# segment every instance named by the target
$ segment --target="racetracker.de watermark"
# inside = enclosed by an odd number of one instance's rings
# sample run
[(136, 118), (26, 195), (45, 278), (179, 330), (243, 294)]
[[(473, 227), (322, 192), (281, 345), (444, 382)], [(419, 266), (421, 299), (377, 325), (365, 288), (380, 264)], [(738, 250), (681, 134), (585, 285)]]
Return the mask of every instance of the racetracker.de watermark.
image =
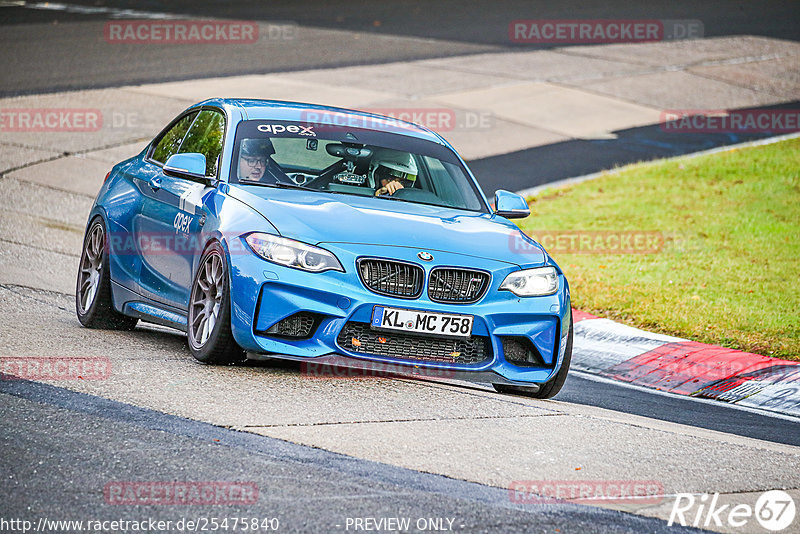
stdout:
[(692, 19), (638, 19), (529, 19), (511, 21), (508, 30), (509, 38), (513, 43), (536, 44), (585, 44), (650, 42), (702, 38), (704, 31), (704, 25), (700, 20)]
[(5, 380), (23, 379), (28, 380), (103, 380), (108, 379), (111, 373), (111, 360), (106, 357), (41, 357), (19, 356), (0, 357), (0, 379)]
[[(654, 254), (660, 252), (664, 245), (664, 235), (658, 231), (632, 231), (544, 230), (538, 231), (534, 230), (528, 233), (551, 254)], [(539, 249), (532, 240), (521, 234), (511, 234), (509, 238), (509, 249), (516, 253), (538, 253)]]
[(800, 131), (800, 109), (762, 109), (716, 110), (688, 109), (686, 110), (666, 110), (661, 113), (660, 122), (661, 131), (674, 133), (789, 133)]
[(400, 132), (414, 130), (416, 124), (437, 132), (448, 132), (456, 130), (475, 129), (491, 129), (494, 125), (494, 115), (488, 112), (481, 111), (459, 110), (451, 108), (427, 108), (367, 108), (363, 110), (366, 114), (316, 111), (306, 111), (302, 113), (301, 122), (314, 128), (318, 131), (340, 131), (354, 128), (365, 129), (377, 129)]
[(0, 132), (94, 132), (100, 130), (103, 125), (103, 113), (98, 109), (72, 108), (6, 108), (0, 110)]
[[(190, 257), (202, 254), (209, 244), (205, 237), (196, 233), (190, 233), (190, 229), (195, 230), (202, 216), (200, 216), (178, 211), (172, 223), (173, 231), (167, 230), (163, 232), (139, 232), (133, 233), (115, 232), (105, 235), (105, 246), (110, 247), (111, 253), (117, 256), (181, 256)], [(249, 255), (254, 253), (243, 237), (246, 233), (231, 232), (224, 235), (228, 252), (232, 255)]]
[[(446, 368), (418, 367), (388, 363), (363, 361), (356, 367), (347, 366), (343, 363), (330, 363), (302, 362), (300, 367), (303, 378), (323, 380), (328, 379), (354, 379), (377, 378), (390, 378), (398, 376), (406, 376), (438, 379), (455, 377), (455, 371)], [(454, 352), (454, 361), (461, 355)], [(351, 344), (358, 341), (353, 337)]]
[(634, 502), (638, 504), (660, 504), (664, 498), (664, 486), (659, 480), (540, 480), (538, 481), (513, 481), (509, 486), (509, 498), (512, 503), (523, 504), (539, 504), (569, 501), (583, 503), (619, 503)]
[(256, 482), (222, 481), (114, 481), (107, 483), (104, 487), (104, 497), (106, 504), (114, 505), (246, 505), (258, 503), (259, 491)]
[(252, 44), (266, 40), (274, 41), (295, 39), (297, 35), (298, 25), (293, 22), (264, 24), (262, 28), (254, 21), (181, 20), (127, 20), (123, 21), (108, 21), (104, 27), (104, 40), (110, 44)]
[(488, 129), (494, 127), (494, 115), (488, 112), (469, 110), (456, 110), (452, 108), (366, 108), (367, 112), (385, 116), (402, 121), (410, 122), (438, 132), (447, 132), (459, 129)]
[[(665, 241), (664, 235), (658, 231), (627, 231), (545, 230), (530, 232), (532, 239), (520, 233), (509, 235), (508, 246), (512, 252), (526, 254), (536, 254), (541, 251), (534, 239), (550, 253), (571, 254), (654, 254), (662, 251)], [(178, 211), (172, 223), (173, 230), (166, 230), (162, 232), (140, 232), (134, 233), (114, 232), (106, 235), (105, 244), (115, 256), (161, 256), (185, 256), (189, 257), (201, 254), (207, 246), (206, 238), (191, 231), (199, 222), (200, 216)], [(233, 231), (225, 234), (228, 251), (231, 255), (248, 255), (254, 253), (243, 237), (248, 233), (240, 233)]]

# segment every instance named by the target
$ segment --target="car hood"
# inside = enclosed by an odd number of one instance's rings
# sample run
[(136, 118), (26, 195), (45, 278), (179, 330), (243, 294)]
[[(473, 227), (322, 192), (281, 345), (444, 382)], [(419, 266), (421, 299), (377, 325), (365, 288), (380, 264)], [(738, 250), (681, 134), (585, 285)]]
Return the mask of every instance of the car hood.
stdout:
[(286, 189), (231, 185), (228, 194), (260, 213), (284, 236), (312, 244), (327, 243), (372, 244), (417, 248), (423, 250), (452, 252), (524, 266), (545, 263), (546, 253), (540, 245), (520, 231), (516, 225), (504, 218), (493, 215), (412, 203), (346, 195)]

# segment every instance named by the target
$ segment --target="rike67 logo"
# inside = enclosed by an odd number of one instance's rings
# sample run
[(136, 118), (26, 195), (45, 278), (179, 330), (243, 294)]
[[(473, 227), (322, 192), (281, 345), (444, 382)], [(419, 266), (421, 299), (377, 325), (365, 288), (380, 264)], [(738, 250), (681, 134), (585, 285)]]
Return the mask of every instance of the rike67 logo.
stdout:
[(750, 525), (753, 518), (766, 530), (775, 532), (784, 530), (793, 524), (796, 514), (796, 507), (793, 498), (786, 492), (779, 490), (771, 490), (760, 495), (753, 507), (748, 504), (720, 503), (720, 493), (696, 495), (685, 493), (677, 493), (668, 522), (670, 526), (676, 523), (682, 526), (690, 526), (704, 528), (740, 528)]

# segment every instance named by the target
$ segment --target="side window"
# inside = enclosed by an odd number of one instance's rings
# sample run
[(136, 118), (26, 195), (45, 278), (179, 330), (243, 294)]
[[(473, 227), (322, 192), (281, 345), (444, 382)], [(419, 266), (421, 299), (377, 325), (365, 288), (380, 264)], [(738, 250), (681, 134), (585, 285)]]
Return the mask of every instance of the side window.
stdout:
[(225, 124), (224, 117), (221, 112), (210, 110), (202, 110), (185, 136), (178, 153), (200, 153), (206, 156), (206, 176), (216, 176), (217, 172), (218, 158), (222, 150)]
[(471, 210), (480, 210), (481, 206), (479, 201), (475, 195), (464, 195), (458, 187), (468, 187), (466, 182), (467, 178), (463, 174), (459, 167), (451, 163), (443, 162), (435, 158), (427, 156), (422, 157), (428, 169), (431, 178), (433, 189), (436, 194), (446, 205), (456, 207), (465, 207)]
[(181, 119), (169, 130), (165, 134), (158, 142), (151, 156), (152, 159), (163, 164), (172, 155), (177, 152), (185, 135), (197, 115), (197, 111), (187, 115)]

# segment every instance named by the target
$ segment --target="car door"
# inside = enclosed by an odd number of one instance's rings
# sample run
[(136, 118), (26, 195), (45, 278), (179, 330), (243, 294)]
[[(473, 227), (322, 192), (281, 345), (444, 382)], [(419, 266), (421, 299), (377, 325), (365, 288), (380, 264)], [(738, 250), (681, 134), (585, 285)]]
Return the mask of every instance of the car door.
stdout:
[(202, 153), (206, 158), (206, 176), (216, 177), (219, 158), (221, 153), (225, 126), (224, 115), (217, 109), (204, 109), (191, 118), (191, 123), (181, 136), (183, 124), (164, 144), (164, 150), (160, 151), (158, 145), (153, 153), (153, 172), (145, 188), (139, 223), (140, 230), (146, 244), (142, 249), (142, 265), (139, 283), (146, 297), (181, 310), (187, 309), (189, 290), (191, 283), (193, 258), (203, 251), (198, 250), (202, 245), (199, 235), (204, 221), (203, 198), (214, 189), (200, 182), (166, 175), (163, 171), (163, 164), (173, 153)]
[[(157, 295), (153, 295), (142, 285), (142, 277), (143, 265), (145, 261), (158, 263), (158, 258), (151, 256), (151, 248), (154, 241), (159, 241), (154, 233), (154, 224), (143, 217), (144, 203), (161, 194), (160, 190), (164, 177), (162, 169), (163, 164), (172, 154), (176, 153), (199, 111), (192, 111), (177, 118), (154, 140), (142, 163), (137, 170), (131, 177), (137, 199), (136, 209), (131, 226), (133, 233), (136, 252), (126, 259), (135, 267), (137, 285), (137, 291), (144, 296), (158, 299)], [(143, 269), (148, 273), (154, 267), (149, 264)]]
[(116, 168), (117, 176), (122, 179), (112, 181), (109, 185), (109, 190), (105, 198), (104, 207), (108, 236), (110, 274), (114, 282), (129, 290), (137, 293), (141, 291), (139, 283), (139, 276), (141, 268), (141, 256), (136, 237), (136, 224), (143, 200), (141, 189), (142, 184), (141, 177), (147, 166), (142, 158), (132, 158), (126, 163)]

